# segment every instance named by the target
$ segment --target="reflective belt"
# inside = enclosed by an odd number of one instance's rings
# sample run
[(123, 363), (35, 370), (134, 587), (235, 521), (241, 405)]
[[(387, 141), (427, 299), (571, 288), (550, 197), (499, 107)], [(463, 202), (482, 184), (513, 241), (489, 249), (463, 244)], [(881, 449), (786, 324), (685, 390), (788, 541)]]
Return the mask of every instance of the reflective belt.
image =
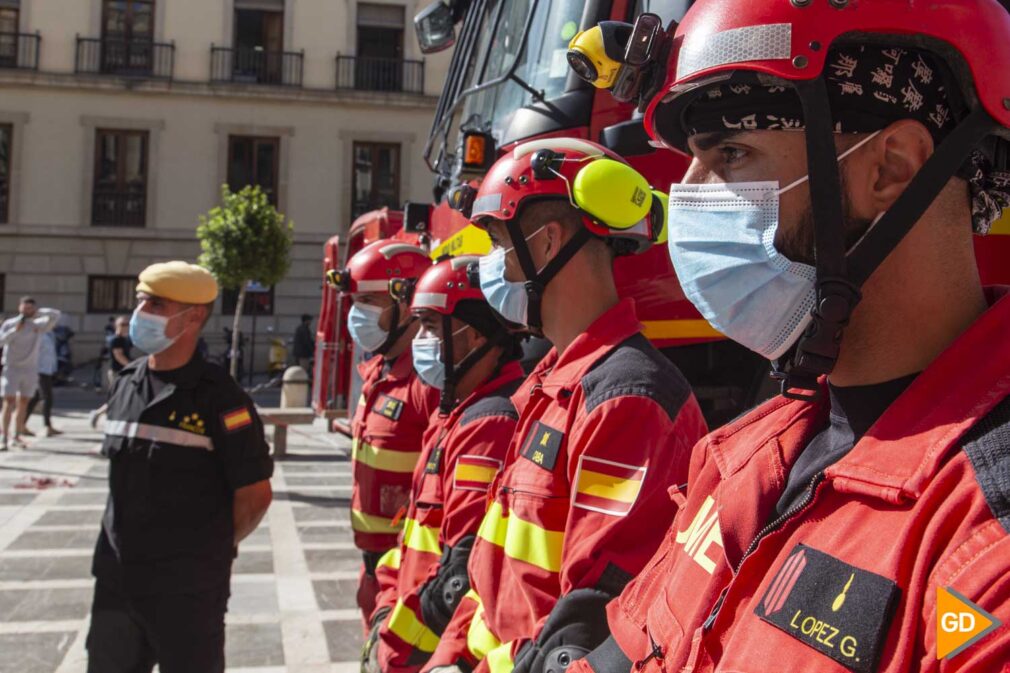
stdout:
[(487, 654), (486, 658), (491, 673), (511, 673), (514, 667), (514, 662), (511, 655), (511, 643), (504, 643)]
[(178, 429), (148, 424), (118, 420), (116, 421), (106, 421), (104, 428), (106, 436), (114, 436), (149, 440), (153, 442), (162, 442), (177, 445), (204, 449), (212, 452), (214, 447), (212, 440), (206, 436)]
[(564, 531), (551, 531), (521, 519), (514, 515), (505, 516), (500, 502), (494, 502), (486, 514), (478, 531), (478, 536), (488, 542), (502, 548), (505, 554), (511, 558), (525, 562), (552, 573), (560, 572), (564, 537)]
[(440, 640), (439, 636), (430, 630), (424, 623), (419, 620), (413, 611), (403, 604), (401, 600), (398, 600), (390, 615), (388, 623), (388, 628), (404, 642), (426, 653), (434, 652)]
[(397, 571), (400, 568), (402, 555), (400, 547), (395, 547), (390, 549), (382, 555), (377, 563), (377, 567), (387, 567)]
[(404, 544), (406, 547), (416, 551), (438, 555), (441, 555), (442, 551), (439, 542), (439, 529), (431, 527), (423, 526), (414, 519), (407, 519), (405, 523), (404, 534)]
[(492, 651), (500, 646), (501, 642), (488, 628), (484, 619), (484, 609), (479, 597), (472, 588), (465, 596), (479, 603), (472, 619), (467, 634), (467, 647), (471, 653), (478, 661), (482, 660)]
[(351, 509), (351, 517), (352, 529), (357, 532), (363, 533), (386, 534), (396, 534), (401, 530), (401, 525), (394, 526), (392, 519), (371, 515), (361, 511)]
[(399, 451), (379, 448), (355, 438), (352, 441), (352, 460), (369, 466), (375, 469), (399, 473), (412, 474), (421, 452)]

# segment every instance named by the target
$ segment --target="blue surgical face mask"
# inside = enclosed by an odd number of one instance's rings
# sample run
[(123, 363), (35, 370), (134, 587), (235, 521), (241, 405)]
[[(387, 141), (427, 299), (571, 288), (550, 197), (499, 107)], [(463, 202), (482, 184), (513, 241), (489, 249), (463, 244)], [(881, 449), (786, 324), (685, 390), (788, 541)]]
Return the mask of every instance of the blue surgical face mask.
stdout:
[[(509, 281), (505, 278), (506, 270), (506, 256), (515, 248), (495, 248), (488, 254), (479, 259), (479, 274), (481, 290), (491, 307), (508, 321), (527, 326), (528, 300), (524, 282)], [(527, 242), (546, 228), (542, 227), (525, 238)]]
[[(781, 189), (778, 182), (755, 182), (712, 184), (673, 184), (669, 196), (669, 250), (680, 284), (686, 295), (710, 324), (729, 338), (770, 359), (780, 358), (799, 337), (809, 324), (816, 297), (814, 266), (790, 261), (775, 248), (774, 241), (779, 225), (779, 196), (809, 179), (804, 177)], [(839, 162), (874, 137), (875, 132), (839, 156)]]
[[(440, 390), (445, 387), (446, 371), (446, 366), (442, 359), (441, 338), (421, 332), (412, 341), (412, 354), (414, 369), (425, 384)], [(453, 336), (465, 330), (466, 326), (455, 332)]]
[(175, 343), (182, 333), (174, 337), (166, 337), (165, 330), (170, 318), (187, 313), (192, 307), (186, 309), (172, 316), (161, 316), (143, 312), (138, 307), (134, 312), (130, 321), (129, 334), (132, 344), (142, 351), (152, 355), (161, 353)]
[(351, 308), (348, 314), (348, 330), (355, 343), (366, 352), (373, 352), (382, 346), (388, 336), (388, 332), (379, 326), (379, 320), (386, 309), (362, 303), (355, 303)]

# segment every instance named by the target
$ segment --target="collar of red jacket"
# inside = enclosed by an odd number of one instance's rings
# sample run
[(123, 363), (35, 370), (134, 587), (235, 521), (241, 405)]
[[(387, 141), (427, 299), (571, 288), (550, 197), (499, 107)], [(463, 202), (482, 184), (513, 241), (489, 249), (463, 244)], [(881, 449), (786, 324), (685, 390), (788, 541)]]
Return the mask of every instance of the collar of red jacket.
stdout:
[[(917, 499), (940, 468), (950, 450), (965, 433), (1010, 393), (1010, 349), (1002, 347), (1010, 330), (1010, 287), (987, 288), (986, 295), (991, 307), (928, 366), (892, 404), (844, 458), (825, 470), (825, 476), (837, 491), (881, 498), (893, 503)], [(809, 441), (816, 430), (822, 427), (828, 406), (826, 384), (822, 381), (823, 391), (820, 401), (814, 404), (779, 398), (752, 412), (762, 416), (775, 415), (777, 427), (783, 428), (778, 438), (783, 447)], [(710, 447), (722, 474), (729, 475), (750, 458), (758, 447), (751, 444), (719, 441), (720, 429)]]
[(597, 361), (616, 346), (644, 328), (636, 316), (634, 300), (627, 298), (621, 300), (598, 318), (559, 355), (553, 348), (531, 374), (540, 380), (543, 392), (553, 398), (562, 390), (572, 391)]
[(361, 364), (358, 371), (363, 381), (367, 381), (373, 378), (377, 380), (381, 379), (389, 381), (406, 380), (413, 372), (412, 348), (408, 345), (407, 349), (395, 359), (389, 371), (383, 377), (381, 372), (385, 366), (384, 356), (377, 355)]
[(518, 361), (512, 360), (502, 366), (497, 375), (486, 380), (473, 391), (452, 410), (449, 414), (444, 416), (440, 413), (436, 415), (449, 420), (453, 424), (471, 404), (493, 393), (500, 388), (512, 382), (523, 378), (524, 374)]

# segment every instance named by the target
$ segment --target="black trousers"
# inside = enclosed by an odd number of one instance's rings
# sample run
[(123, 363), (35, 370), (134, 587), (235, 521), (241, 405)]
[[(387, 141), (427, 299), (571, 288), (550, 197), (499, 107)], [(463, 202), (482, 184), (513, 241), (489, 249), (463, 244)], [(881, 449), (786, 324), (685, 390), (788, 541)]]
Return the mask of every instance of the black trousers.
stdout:
[(26, 418), (31, 416), (40, 399), (43, 405), (42, 408), (44, 423), (47, 428), (51, 426), (51, 414), (53, 403), (53, 384), (54, 376), (45, 374), (38, 374), (39, 384), (35, 394), (30, 401), (27, 410)]
[(136, 597), (128, 597), (117, 586), (100, 580), (96, 583), (90, 629), (86, 643), (88, 654), (88, 673), (150, 673), (157, 662), (161, 673), (223, 673), (225, 666), (224, 648), (225, 640), (224, 620), (229, 592), (227, 587), (201, 593)]

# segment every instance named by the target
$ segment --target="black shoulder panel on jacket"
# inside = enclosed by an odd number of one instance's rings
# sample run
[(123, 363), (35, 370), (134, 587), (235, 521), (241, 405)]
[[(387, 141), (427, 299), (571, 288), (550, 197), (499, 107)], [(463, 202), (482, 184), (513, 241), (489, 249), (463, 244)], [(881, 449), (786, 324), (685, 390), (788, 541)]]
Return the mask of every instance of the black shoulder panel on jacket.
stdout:
[(642, 334), (638, 333), (625, 340), (597, 362), (583, 378), (582, 383), (587, 414), (608, 400), (622, 396), (637, 396), (651, 398), (660, 405), (672, 420), (676, 418), (681, 408), (691, 393), (691, 388), (677, 367), (652, 346)]
[(518, 421), (518, 414), (510, 398), (516, 392), (524, 380), (518, 378), (516, 381), (506, 384), (489, 395), (475, 402), (462, 412), (459, 421), (460, 428), (478, 419), (491, 416), (502, 416)]
[(963, 442), (963, 448), (974, 468), (977, 480), (994, 517), (998, 519), (1006, 532), (1010, 534), (1010, 397), (1007, 397), (966, 433)]

